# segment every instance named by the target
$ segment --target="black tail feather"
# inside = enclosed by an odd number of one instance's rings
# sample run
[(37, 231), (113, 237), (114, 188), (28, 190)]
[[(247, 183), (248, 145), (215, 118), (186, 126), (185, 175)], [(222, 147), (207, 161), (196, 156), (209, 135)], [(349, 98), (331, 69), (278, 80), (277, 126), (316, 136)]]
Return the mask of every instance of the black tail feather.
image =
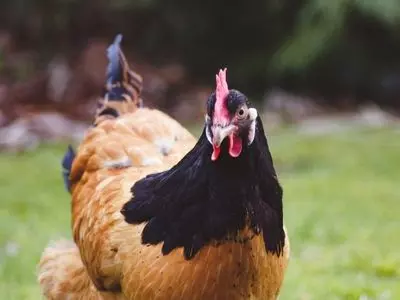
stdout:
[(121, 48), (122, 35), (118, 34), (115, 38), (112, 44), (108, 47), (107, 52), (108, 64), (106, 74), (106, 82), (103, 91), (102, 98), (99, 99), (93, 125), (96, 126), (105, 119), (114, 118), (124, 114), (134, 112), (139, 107), (143, 107), (143, 101), (141, 98), (141, 94), (143, 81), (141, 76), (130, 68), (126, 58)]
[(109, 62), (107, 69), (107, 85), (112, 85), (116, 83), (120, 83), (124, 81), (124, 69), (126, 60), (120, 60), (120, 56), (121, 51), (120, 46), (122, 39), (122, 35), (118, 34), (115, 38), (113, 43), (108, 47), (107, 51), (107, 55)]
[(69, 193), (70, 191), (71, 193), (71, 182), (69, 177), (71, 172), (72, 164), (76, 155), (74, 150), (70, 144), (63, 158), (62, 163), (62, 169), (63, 167), (62, 174), (63, 178), (65, 187)]
[(106, 75), (107, 79), (106, 86), (106, 95), (108, 100), (123, 101), (124, 99), (123, 94), (128, 94), (132, 99), (136, 99), (141, 92), (142, 88), (142, 77), (130, 69), (128, 62), (121, 48), (122, 35), (118, 34), (115, 38), (113, 43), (107, 48), (107, 57), (109, 62)]

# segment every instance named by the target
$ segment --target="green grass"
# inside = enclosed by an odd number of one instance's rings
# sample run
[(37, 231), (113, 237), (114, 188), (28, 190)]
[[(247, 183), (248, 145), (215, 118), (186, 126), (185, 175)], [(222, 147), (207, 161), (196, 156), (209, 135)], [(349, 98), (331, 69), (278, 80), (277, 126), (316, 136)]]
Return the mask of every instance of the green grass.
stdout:
[[(399, 129), (366, 130), (332, 134), (318, 137), (306, 136), (289, 129), (271, 135), (269, 141), (284, 190), (284, 205), (285, 219), (291, 242), (291, 259), (280, 299), (400, 299), (400, 133)], [(60, 173), (60, 159), (65, 151), (63, 146), (45, 146), (32, 153), (17, 156), (4, 154), (0, 156), (0, 299), (40, 299), (40, 293), (35, 276), (35, 268), (42, 250), (49, 240), (64, 236), (70, 237), (70, 217), (69, 196), (64, 190)]]

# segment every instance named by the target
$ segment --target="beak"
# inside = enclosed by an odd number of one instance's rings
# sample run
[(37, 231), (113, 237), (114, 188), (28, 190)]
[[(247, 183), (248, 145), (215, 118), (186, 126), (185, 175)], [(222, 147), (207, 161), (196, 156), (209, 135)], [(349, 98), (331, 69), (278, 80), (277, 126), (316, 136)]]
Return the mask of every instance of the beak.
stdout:
[(217, 126), (213, 127), (212, 131), (213, 133), (213, 137), (212, 142), (214, 147), (219, 148), (225, 138), (234, 132), (237, 128), (235, 125), (231, 124), (225, 127)]

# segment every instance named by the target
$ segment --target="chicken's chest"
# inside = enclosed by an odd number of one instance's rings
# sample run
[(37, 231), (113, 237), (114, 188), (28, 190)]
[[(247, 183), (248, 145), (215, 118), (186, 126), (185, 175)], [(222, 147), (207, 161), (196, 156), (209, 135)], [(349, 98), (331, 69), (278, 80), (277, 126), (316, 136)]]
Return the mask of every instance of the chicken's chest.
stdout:
[(261, 236), (256, 236), (245, 242), (228, 242), (218, 245), (210, 245), (205, 247), (191, 260), (184, 260), (181, 248), (176, 250), (168, 255), (162, 257), (159, 247), (150, 247), (140, 259), (133, 273), (128, 275), (130, 279), (125, 283), (134, 288), (135, 294), (129, 295), (130, 299), (233, 299), (275, 299), (283, 278), (282, 266), (284, 258), (266, 253), (263, 241)]

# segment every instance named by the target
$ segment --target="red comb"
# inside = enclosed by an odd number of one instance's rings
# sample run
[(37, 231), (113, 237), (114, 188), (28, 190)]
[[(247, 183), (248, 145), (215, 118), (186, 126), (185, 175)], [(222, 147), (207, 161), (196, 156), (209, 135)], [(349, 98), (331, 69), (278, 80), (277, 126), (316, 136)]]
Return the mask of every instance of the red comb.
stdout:
[(226, 74), (227, 68), (224, 69), (220, 69), (219, 74), (216, 75), (216, 99), (218, 100), (216, 101), (225, 99), (226, 97), (229, 93), (228, 85), (226, 81)]
[(228, 117), (228, 113), (226, 108), (224, 105), (226, 99), (229, 93), (228, 85), (226, 79), (226, 74), (227, 68), (224, 69), (220, 69), (219, 74), (216, 75), (216, 99), (214, 116), (219, 119), (223, 120)]

